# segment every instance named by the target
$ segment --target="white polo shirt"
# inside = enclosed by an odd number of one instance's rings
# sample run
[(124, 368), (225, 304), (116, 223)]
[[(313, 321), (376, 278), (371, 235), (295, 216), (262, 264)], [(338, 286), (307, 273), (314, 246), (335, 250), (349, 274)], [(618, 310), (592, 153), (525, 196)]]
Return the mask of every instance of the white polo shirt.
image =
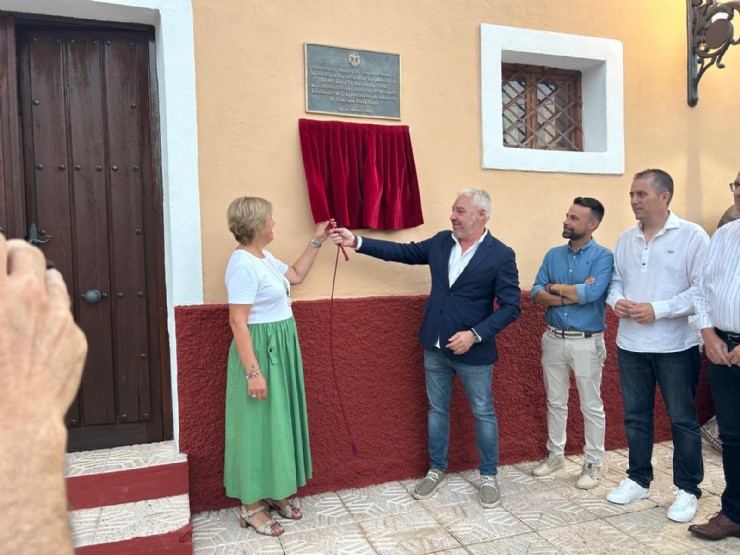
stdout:
[(635, 352), (654, 352), (661, 353), (682, 351), (702, 343), (700, 333), (689, 325), (688, 318), (694, 311), (694, 298), (698, 292), (700, 276), (708, 251), (709, 238), (706, 232), (696, 224), (679, 218), (671, 211), (665, 225), (650, 242), (646, 243), (640, 223), (624, 232), (618, 240), (614, 253), (614, 267), (607, 302), (613, 308), (619, 300), (625, 299), (635, 302), (651, 302), (656, 320), (648, 324), (640, 324), (630, 318), (621, 318), (617, 335), (617, 344), (620, 348)]

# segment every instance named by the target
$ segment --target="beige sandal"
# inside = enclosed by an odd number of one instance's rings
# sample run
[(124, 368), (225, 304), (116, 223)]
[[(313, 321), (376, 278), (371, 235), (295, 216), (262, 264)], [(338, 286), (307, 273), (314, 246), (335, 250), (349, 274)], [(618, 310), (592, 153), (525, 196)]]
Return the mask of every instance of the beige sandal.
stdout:
[(300, 520), (303, 516), (298, 506), (294, 504), (290, 499), (285, 499), (289, 503), (281, 508), (274, 499), (266, 498), (265, 501), (268, 505), (270, 509), (275, 509), (284, 518), (292, 520)]
[[(240, 527), (245, 528), (251, 526), (258, 534), (277, 537), (283, 534), (284, 530), (280, 524), (271, 519), (261, 525), (257, 526), (251, 522), (251, 517), (260, 512), (263, 511), (267, 512), (265, 505), (260, 505), (257, 509), (248, 510), (243, 504), (240, 511)], [(278, 527), (279, 531), (275, 529)]]

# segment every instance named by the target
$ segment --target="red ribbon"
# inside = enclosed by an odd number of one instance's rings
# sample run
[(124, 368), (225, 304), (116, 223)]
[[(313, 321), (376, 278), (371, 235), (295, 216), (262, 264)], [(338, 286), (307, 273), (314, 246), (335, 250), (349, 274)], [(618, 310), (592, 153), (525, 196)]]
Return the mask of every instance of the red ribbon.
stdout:
[[(353, 456), (357, 456), (358, 452), (355, 440), (351, 431), (348, 419), (338, 383), (336, 366), (334, 358), (333, 335), (334, 294), (340, 249), (344, 256), (346, 262), (349, 258), (342, 244), (338, 245), (332, 282), (332, 286), (330, 302), (329, 333), (329, 343), (331, 366), (332, 366), (333, 380), (335, 385), (345, 427), (348, 435)], [(333, 228), (337, 227), (334, 224)]]

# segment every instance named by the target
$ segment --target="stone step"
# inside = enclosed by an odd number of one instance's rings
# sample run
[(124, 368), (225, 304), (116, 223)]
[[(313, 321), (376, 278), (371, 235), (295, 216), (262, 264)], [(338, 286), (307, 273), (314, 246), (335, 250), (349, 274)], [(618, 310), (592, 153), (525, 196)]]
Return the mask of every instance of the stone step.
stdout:
[(75, 551), (78, 555), (140, 553), (192, 554), (192, 540), (189, 501), (188, 466), (186, 455), (178, 452), (174, 442), (165, 442), (67, 454), (66, 468), (70, 523)]

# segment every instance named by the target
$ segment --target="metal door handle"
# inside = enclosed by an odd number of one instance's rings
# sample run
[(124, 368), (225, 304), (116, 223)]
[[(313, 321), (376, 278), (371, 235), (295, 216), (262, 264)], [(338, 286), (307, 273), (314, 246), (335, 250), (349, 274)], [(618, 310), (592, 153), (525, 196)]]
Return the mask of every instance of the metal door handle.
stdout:
[[(39, 232), (35, 223), (32, 223), (29, 230), (27, 241), (33, 245), (38, 246), (46, 243), (53, 237), (43, 231)], [(47, 237), (44, 241), (41, 237)]]
[(81, 298), (90, 304), (96, 304), (100, 302), (103, 297), (104, 299), (107, 295), (102, 293), (98, 290), (91, 289), (80, 295)]

